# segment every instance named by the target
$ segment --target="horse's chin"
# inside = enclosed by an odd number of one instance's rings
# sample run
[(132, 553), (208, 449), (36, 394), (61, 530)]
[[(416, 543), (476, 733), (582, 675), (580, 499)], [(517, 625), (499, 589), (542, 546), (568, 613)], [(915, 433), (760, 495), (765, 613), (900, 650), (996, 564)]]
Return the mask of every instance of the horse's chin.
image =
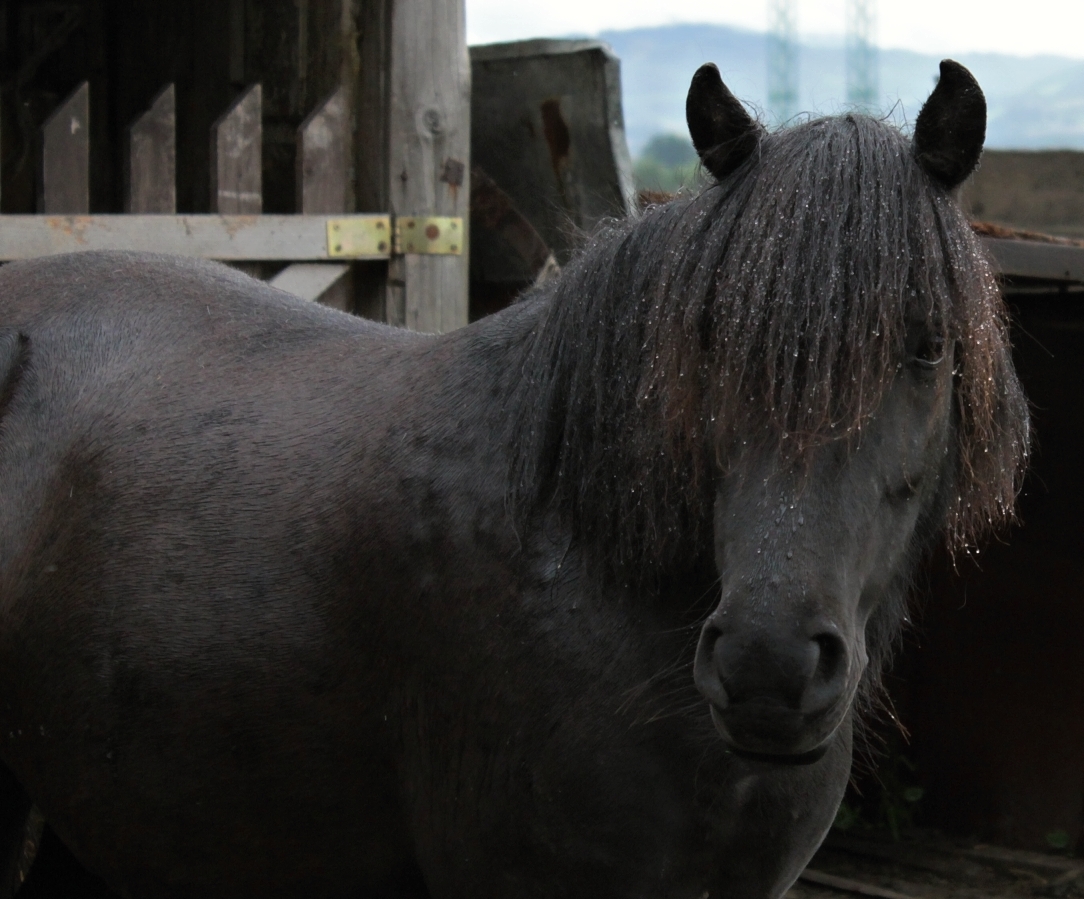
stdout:
[(792, 728), (784, 728), (784, 733), (735, 734), (725, 721), (722, 712), (709, 702), (712, 720), (728, 751), (745, 760), (780, 765), (806, 765), (815, 763), (824, 757), (835, 735), (835, 728), (819, 739), (810, 740), (807, 736), (793, 733)]

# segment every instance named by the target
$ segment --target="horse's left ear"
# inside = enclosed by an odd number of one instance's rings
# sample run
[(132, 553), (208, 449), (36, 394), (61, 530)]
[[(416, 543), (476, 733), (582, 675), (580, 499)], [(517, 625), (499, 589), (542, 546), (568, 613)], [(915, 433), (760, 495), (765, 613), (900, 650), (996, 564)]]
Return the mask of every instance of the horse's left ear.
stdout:
[(755, 151), (764, 130), (750, 115), (724, 84), (716, 65), (709, 63), (700, 67), (693, 76), (686, 102), (686, 116), (692, 142), (705, 168), (720, 180), (738, 168)]
[(951, 59), (941, 61), (939, 81), (917, 117), (913, 142), (916, 159), (932, 178), (949, 190), (958, 186), (973, 172), (980, 158), (985, 138), (987, 109), (983, 92), (969, 70)]

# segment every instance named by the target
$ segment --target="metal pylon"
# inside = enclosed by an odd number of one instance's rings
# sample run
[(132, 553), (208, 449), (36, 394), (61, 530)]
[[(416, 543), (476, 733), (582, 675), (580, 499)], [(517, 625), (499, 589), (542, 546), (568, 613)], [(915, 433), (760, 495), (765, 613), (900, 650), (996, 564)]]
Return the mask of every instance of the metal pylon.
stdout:
[(875, 15), (876, 11), (875, 0), (846, 0), (846, 94), (848, 104), (866, 112), (876, 112), (879, 106), (878, 61), (874, 37)]
[(796, 38), (796, 0), (769, 0), (768, 71), (768, 97), (770, 110), (779, 122), (785, 123), (798, 113), (798, 46)]

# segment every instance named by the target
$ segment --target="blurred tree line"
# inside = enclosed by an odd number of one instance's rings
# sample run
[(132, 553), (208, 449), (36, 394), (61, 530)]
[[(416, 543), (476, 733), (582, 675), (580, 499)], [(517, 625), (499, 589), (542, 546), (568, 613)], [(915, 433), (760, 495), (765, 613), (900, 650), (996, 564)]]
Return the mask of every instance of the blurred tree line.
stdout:
[(675, 193), (683, 188), (695, 189), (701, 177), (697, 155), (688, 137), (675, 134), (658, 134), (650, 139), (634, 163), (633, 172), (636, 188), (640, 191)]

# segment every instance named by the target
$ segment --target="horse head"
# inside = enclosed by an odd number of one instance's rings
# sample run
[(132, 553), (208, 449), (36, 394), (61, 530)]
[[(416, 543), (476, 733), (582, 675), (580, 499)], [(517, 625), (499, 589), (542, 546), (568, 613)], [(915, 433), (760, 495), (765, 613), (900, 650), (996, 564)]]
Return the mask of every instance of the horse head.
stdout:
[[(901, 619), (915, 558), (938, 534), (967, 515), (969, 504), (998, 507), (988, 518), (1002, 514), (1014, 490), (1004, 477), (1018, 465), (1005, 461), (1027, 441), (1018, 435), (1006, 439), (1005, 409), (1026, 420), (1006, 352), (990, 293), (989, 278), (966, 263), (961, 278), (954, 241), (967, 241), (949, 195), (977, 166), (985, 134), (985, 103), (978, 85), (963, 66), (945, 60), (939, 83), (921, 111), (899, 182), (885, 189), (910, 195), (936, 212), (924, 227), (934, 233), (923, 257), (890, 269), (854, 254), (897, 251), (873, 232), (900, 228), (871, 208), (886, 197), (853, 170), (863, 164), (867, 135), (818, 137), (819, 121), (803, 126), (820, 153), (850, 155), (823, 181), (757, 174), (772, 165), (770, 140), (723, 84), (714, 65), (703, 66), (693, 78), (687, 101), (688, 127), (703, 164), (720, 182), (718, 189), (743, 196), (748, 207), (731, 227), (732, 240), (742, 242), (742, 219), (758, 212), (758, 189), (740, 186), (751, 183), (789, 198), (772, 209), (783, 227), (806, 228), (813, 220), (807, 205), (823, 202), (822, 227), (841, 228), (840, 217), (867, 217), (866, 224), (833, 246), (837, 259), (800, 277), (761, 278), (737, 311), (763, 332), (758, 338), (733, 328), (723, 344), (758, 350), (757, 360), (742, 354), (741, 365), (768, 366), (767, 385), (747, 391), (756, 404), (715, 450), (724, 465), (715, 490), (713, 517), (714, 555), (721, 582), (719, 603), (703, 625), (695, 658), (694, 679), (728, 748), (748, 756), (799, 762), (819, 759), (847, 718), (872, 666), (878, 668)], [(1003, 461), (994, 493), (974, 483), (975, 440)], [(975, 393), (975, 370), (988, 364), (997, 355), (999, 398)], [(789, 332), (776, 321), (770, 308), (791, 306), (801, 324)], [(876, 385), (849, 406), (838, 394), (863, 379)], [(747, 271), (766, 260), (763, 247), (749, 247), (742, 258)], [(741, 404), (724, 391), (719, 417), (734, 416)], [(777, 272), (803, 265), (776, 256)], [(723, 362), (721, 380), (743, 379)], [(795, 240), (784, 251), (800, 255), (804, 244)], [(759, 321), (747, 309), (762, 304)], [(839, 185), (852, 178), (857, 193)], [(810, 276), (824, 279), (819, 293)], [(780, 158), (800, 152), (793, 144)], [(940, 271), (932, 287), (929, 272)]]
[(906, 354), (878, 406), (858, 433), (813, 447), (799, 463), (778, 449), (739, 460), (733, 473), (720, 480), (715, 499), (714, 542), (722, 597), (702, 628), (694, 666), (695, 683), (709, 704), (715, 726), (729, 747), (744, 754), (812, 762), (825, 750), (853, 705), (869, 663), (866, 636), (872, 617), (894, 621), (901, 615), (912, 562), (939, 527), (953, 480), (953, 351), (919, 324), (908, 338)]

